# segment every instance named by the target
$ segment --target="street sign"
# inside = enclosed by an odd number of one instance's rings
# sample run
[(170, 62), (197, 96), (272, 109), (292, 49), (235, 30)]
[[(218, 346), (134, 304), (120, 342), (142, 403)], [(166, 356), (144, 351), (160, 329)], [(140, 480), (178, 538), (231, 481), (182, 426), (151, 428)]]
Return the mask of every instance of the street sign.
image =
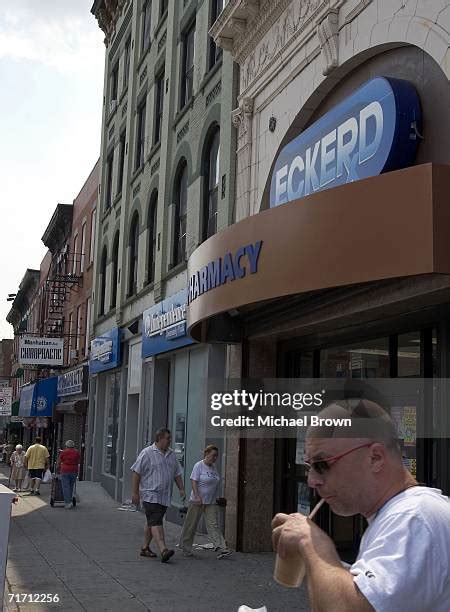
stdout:
[(0, 387), (0, 416), (11, 416), (12, 398), (12, 391), (13, 391), (11, 387)]
[(42, 337), (22, 336), (19, 341), (19, 358), (18, 360), (21, 365), (48, 365), (52, 366), (59, 365), (63, 365), (64, 350), (63, 345), (65, 341), (61, 338), (48, 338)]

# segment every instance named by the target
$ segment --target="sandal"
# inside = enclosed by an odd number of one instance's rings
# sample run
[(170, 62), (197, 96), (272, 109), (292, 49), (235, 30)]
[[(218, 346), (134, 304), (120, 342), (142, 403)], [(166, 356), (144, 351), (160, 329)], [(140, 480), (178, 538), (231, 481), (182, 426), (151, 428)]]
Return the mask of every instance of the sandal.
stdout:
[(168, 549), (164, 549), (164, 550), (161, 554), (161, 562), (163, 563), (167, 563), (169, 560), (174, 554), (174, 550)]
[(157, 554), (152, 551), (151, 550), (148, 546), (147, 548), (141, 548), (140, 552), (140, 556), (151, 558), (156, 558), (157, 556)]

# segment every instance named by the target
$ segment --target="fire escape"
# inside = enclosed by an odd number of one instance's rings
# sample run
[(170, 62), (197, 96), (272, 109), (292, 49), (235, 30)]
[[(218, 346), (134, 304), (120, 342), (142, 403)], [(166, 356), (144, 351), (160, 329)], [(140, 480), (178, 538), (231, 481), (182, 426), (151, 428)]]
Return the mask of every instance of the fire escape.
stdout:
[(43, 331), (45, 336), (54, 337), (61, 337), (68, 338), (71, 334), (71, 330), (65, 330), (64, 308), (72, 290), (81, 287), (83, 278), (79, 272), (81, 261), (81, 253), (69, 253), (67, 241), (62, 251), (54, 255), (43, 290), (44, 294), (44, 302), (46, 306), (43, 310), (46, 314)]
[(83, 276), (80, 271), (83, 254), (70, 251), (70, 245), (72, 225), (73, 205), (58, 204), (54, 214), (42, 238), (43, 243), (47, 246), (51, 254), (48, 273), (43, 285), (41, 301), (41, 329), (44, 336), (64, 338), (65, 343), (71, 345), (71, 338), (77, 335), (78, 330), (69, 329), (69, 321), (65, 321), (65, 314), (66, 304), (69, 300), (72, 291), (77, 291), (82, 285)]

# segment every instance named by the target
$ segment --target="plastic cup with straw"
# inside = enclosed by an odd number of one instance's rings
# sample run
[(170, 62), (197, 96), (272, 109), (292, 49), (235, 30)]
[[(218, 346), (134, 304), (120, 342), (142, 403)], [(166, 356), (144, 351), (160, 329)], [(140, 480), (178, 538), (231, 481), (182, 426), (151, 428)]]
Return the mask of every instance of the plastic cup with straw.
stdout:
[[(277, 553), (276, 558), (274, 572), (274, 580), (281, 585), (290, 588), (296, 588), (301, 585), (306, 572), (306, 568), (303, 560), (300, 554), (298, 554), (284, 558), (281, 558)], [(325, 500), (321, 499), (312, 510), (308, 516), (308, 519), (312, 520), (322, 506)]]

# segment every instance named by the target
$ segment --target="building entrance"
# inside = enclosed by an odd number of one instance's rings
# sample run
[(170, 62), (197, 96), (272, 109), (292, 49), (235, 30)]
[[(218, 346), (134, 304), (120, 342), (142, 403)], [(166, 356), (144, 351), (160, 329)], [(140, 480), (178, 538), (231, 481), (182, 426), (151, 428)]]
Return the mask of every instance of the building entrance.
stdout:
[[(369, 339), (349, 341), (339, 345), (306, 350), (291, 350), (280, 359), (284, 364), (284, 376), (291, 378), (337, 378), (360, 379), (389, 378), (432, 378), (437, 370), (437, 336), (435, 328), (431, 328)], [(276, 451), (275, 509), (278, 512), (298, 512), (307, 515), (316, 501), (308, 486), (304, 465), (304, 439), (301, 435), (296, 439), (277, 440)], [(409, 419), (408, 428), (404, 427), (399, 433), (404, 464), (418, 480), (430, 485), (436, 485), (433, 476), (435, 472), (433, 461), (433, 440), (416, 439), (416, 409), (419, 415), (419, 406), (413, 405), (415, 400), (408, 397), (405, 406), (391, 409), (391, 415), (396, 420), (396, 410), (401, 410), (401, 420)], [(324, 506), (318, 516), (319, 525), (328, 532), (335, 542), (342, 559), (349, 562), (354, 560), (366, 523), (363, 517), (339, 517)]]

